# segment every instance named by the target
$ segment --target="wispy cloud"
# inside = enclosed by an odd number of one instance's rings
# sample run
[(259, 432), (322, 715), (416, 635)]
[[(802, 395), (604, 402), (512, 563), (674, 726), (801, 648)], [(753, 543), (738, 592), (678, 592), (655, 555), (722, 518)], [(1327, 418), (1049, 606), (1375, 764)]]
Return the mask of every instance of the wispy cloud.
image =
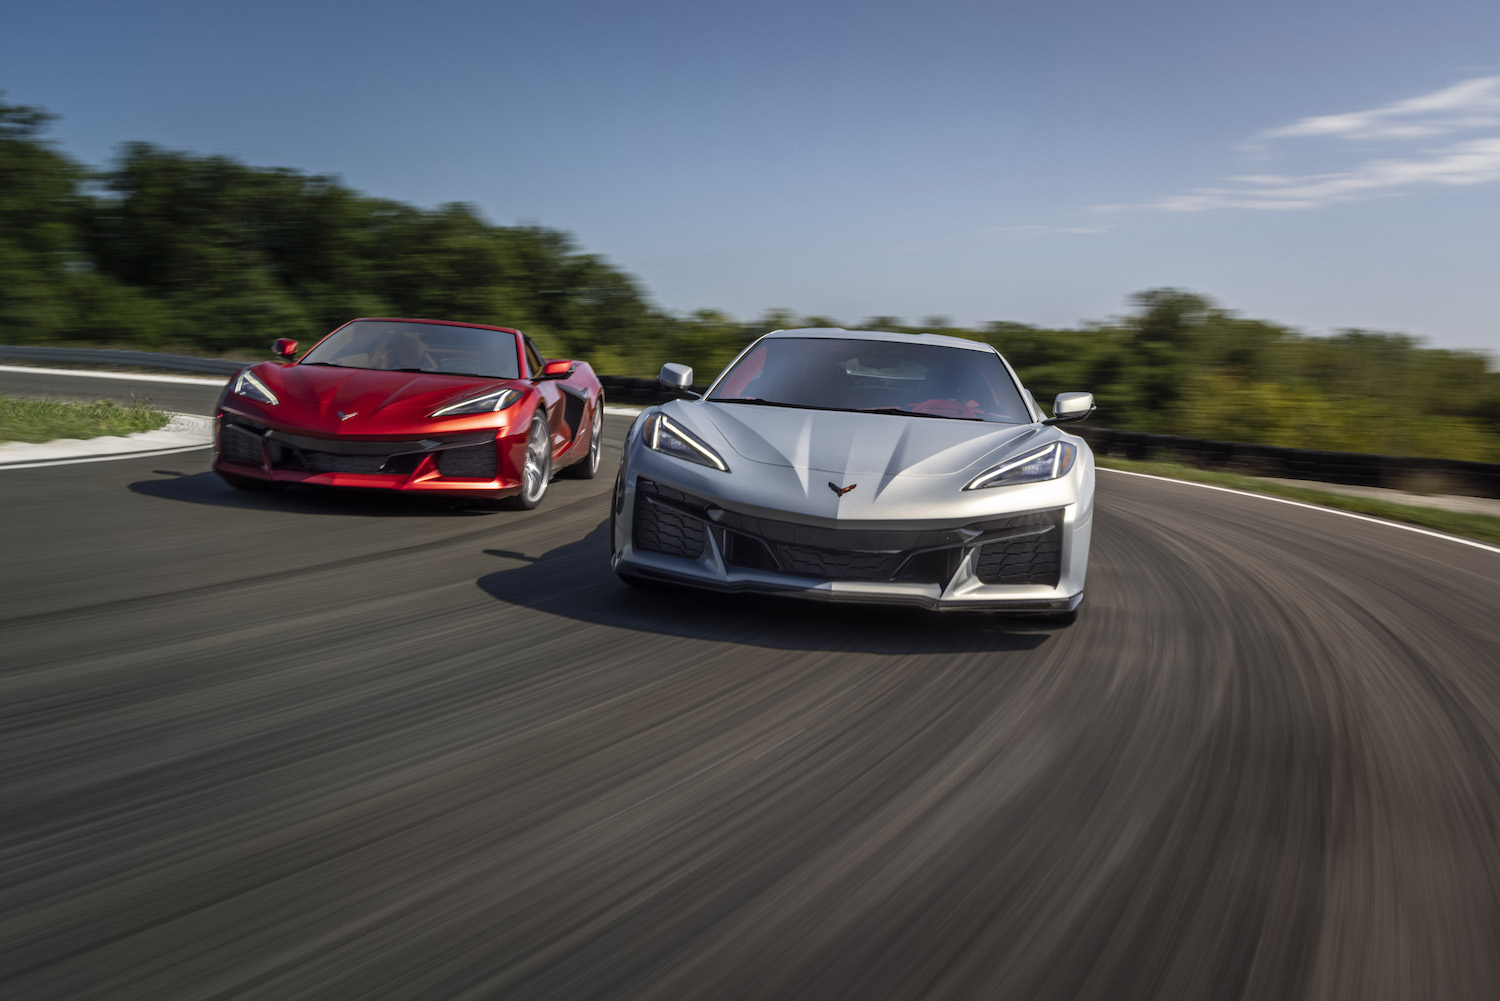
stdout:
[(1143, 208), (1182, 212), (1233, 208), (1271, 210), (1311, 209), (1331, 204), (1381, 196), (1409, 186), (1425, 184), (1472, 185), (1500, 180), (1500, 136), (1464, 142), (1414, 157), (1370, 160), (1346, 171), (1305, 175), (1250, 175), (1232, 178), (1223, 186), (1202, 188), (1135, 206), (1100, 206), (1105, 209)]
[[(1358, 162), (1345, 170), (1312, 174), (1250, 174), (1228, 178), (1223, 183), (1139, 204), (1094, 207), (1099, 210), (1151, 209), (1178, 212), (1194, 212), (1224, 209), (1296, 210), (1393, 195), (1407, 188), (1423, 185), (1474, 185), (1500, 181), (1500, 135), (1489, 135)], [(1263, 131), (1241, 146), (1242, 150), (1264, 154), (1274, 143), (1288, 138), (1381, 141), (1398, 146), (1470, 130), (1500, 127), (1500, 75), (1469, 79), (1435, 92), (1363, 111), (1303, 118), (1288, 125)]]
[(1288, 125), (1263, 131), (1251, 142), (1258, 145), (1277, 139), (1299, 137), (1334, 137), (1361, 140), (1429, 138), (1467, 129), (1490, 127), (1500, 123), (1500, 75), (1470, 79), (1432, 93), (1361, 111), (1303, 118)]

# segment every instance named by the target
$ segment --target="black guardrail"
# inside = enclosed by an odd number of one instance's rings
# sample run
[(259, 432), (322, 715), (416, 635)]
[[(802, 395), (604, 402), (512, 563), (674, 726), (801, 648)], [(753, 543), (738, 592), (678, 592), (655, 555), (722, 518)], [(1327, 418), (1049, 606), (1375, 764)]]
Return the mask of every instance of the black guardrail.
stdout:
[(65, 348), (0, 345), (0, 359), (127, 368), (137, 368), (227, 376), (244, 368), (246, 363), (222, 359), (213, 359), (144, 351), (103, 349)]
[(1178, 461), (1189, 465), (1255, 475), (1359, 486), (1410, 490), (1425, 493), (1454, 493), (1500, 499), (1500, 464), (1441, 459), (1337, 452), (1188, 438), (1070, 424), (1068, 430), (1085, 438), (1097, 454), (1140, 460)]
[[(1500, 498), (1500, 464), (1313, 450), (1142, 433), (1083, 425), (1069, 425), (1067, 429), (1085, 438), (1096, 453), (1130, 459), (1179, 461), (1191, 465), (1262, 476), (1352, 485)], [(142, 351), (14, 346), (0, 346), (0, 359), (8, 359), (228, 375), (245, 366), (240, 362)], [(600, 375), (606, 398), (613, 403), (653, 404), (674, 398), (654, 379)], [(702, 393), (706, 385), (693, 388)]]

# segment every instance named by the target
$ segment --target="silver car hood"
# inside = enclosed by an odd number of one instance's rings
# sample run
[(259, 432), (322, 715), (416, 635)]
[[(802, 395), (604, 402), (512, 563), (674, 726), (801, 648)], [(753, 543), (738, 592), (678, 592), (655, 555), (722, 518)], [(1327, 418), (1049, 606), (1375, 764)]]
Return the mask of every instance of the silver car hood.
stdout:
[(691, 426), (709, 421), (736, 455), (752, 462), (843, 476), (870, 477), (915, 476), (951, 476), (962, 472), (1012, 445), (1031, 444), (1037, 429), (1032, 426), (840, 411), (805, 410), (750, 404), (706, 403), (681, 405)]
[(660, 459), (669, 483), (689, 493), (720, 499), (746, 513), (777, 517), (793, 514), (812, 522), (858, 522), (865, 527), (924, 524), (947, 525), (986, 518), (1003, 509), (1041, 510), (1075, 504), (1081, 473), (1042, 483), (971, 491), (961, 489), (976, 475), (1008, 459), (1067, 436), (1054, 427), (992, 423), (678, 400), (661, 405), (662, 411), (721, 455), (730, 466), (731, 474), (676, 459)]

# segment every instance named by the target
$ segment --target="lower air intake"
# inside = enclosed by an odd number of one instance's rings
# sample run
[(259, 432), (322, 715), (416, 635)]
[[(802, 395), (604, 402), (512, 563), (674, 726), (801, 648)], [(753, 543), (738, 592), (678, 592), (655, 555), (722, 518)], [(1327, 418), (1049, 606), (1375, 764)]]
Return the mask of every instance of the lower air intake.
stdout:
[(986, 529), (1014, 532), (1012, 537), (989, 543), (979, 548), (975, 569), (976, 575), (985, 584), (1023, 585), (1028, 584), (1056, 586), (1060, 580), (1062, 511), (1051, 511), (1009, 519), (1003, 525), (987, 524)]
[(662, 487), (648, 480), (638, 478), (632, 532), (632, 544), (636, 549), (689, 558), (699, 558), (704, 551), (706, 539), (706, 527), (703, 520), (674, 505), (674, 500), (682, 504), (687, 496), (668, 487)]
[(478, 478), (490, 480), (495, 478), (497, 469), (496, 447), (492, 442), (479, 445), (449, 449), (439, 452), (436, 460), (439, 473), (446, 477)]
[(221, 459), (228, 462), (260, 468), (264, 461), (261, 436), (258, 430), (253, 430), (249, 427), (226, 421), (220, 426), (219, 447)]

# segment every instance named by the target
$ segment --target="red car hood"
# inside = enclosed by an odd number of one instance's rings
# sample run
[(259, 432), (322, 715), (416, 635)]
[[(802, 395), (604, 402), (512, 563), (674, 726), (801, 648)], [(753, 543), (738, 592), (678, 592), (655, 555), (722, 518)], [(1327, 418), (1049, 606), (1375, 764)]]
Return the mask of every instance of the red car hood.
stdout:
[[(259, 409), (279, 425), (327, 435), (403, 435), (426, 433), (447, 422), (435, 421), (428, 416), (437, 408), (483, 393), (509, 387), (524, 391), (527, 385), (510, 380), (476, 378), (469, 376), (398, 372), (326, 366), (259, 364), (252, 370), (280, 399), (279, 407)], [(492, 415), (471, 415), (455, 421), (493, 425)]]

